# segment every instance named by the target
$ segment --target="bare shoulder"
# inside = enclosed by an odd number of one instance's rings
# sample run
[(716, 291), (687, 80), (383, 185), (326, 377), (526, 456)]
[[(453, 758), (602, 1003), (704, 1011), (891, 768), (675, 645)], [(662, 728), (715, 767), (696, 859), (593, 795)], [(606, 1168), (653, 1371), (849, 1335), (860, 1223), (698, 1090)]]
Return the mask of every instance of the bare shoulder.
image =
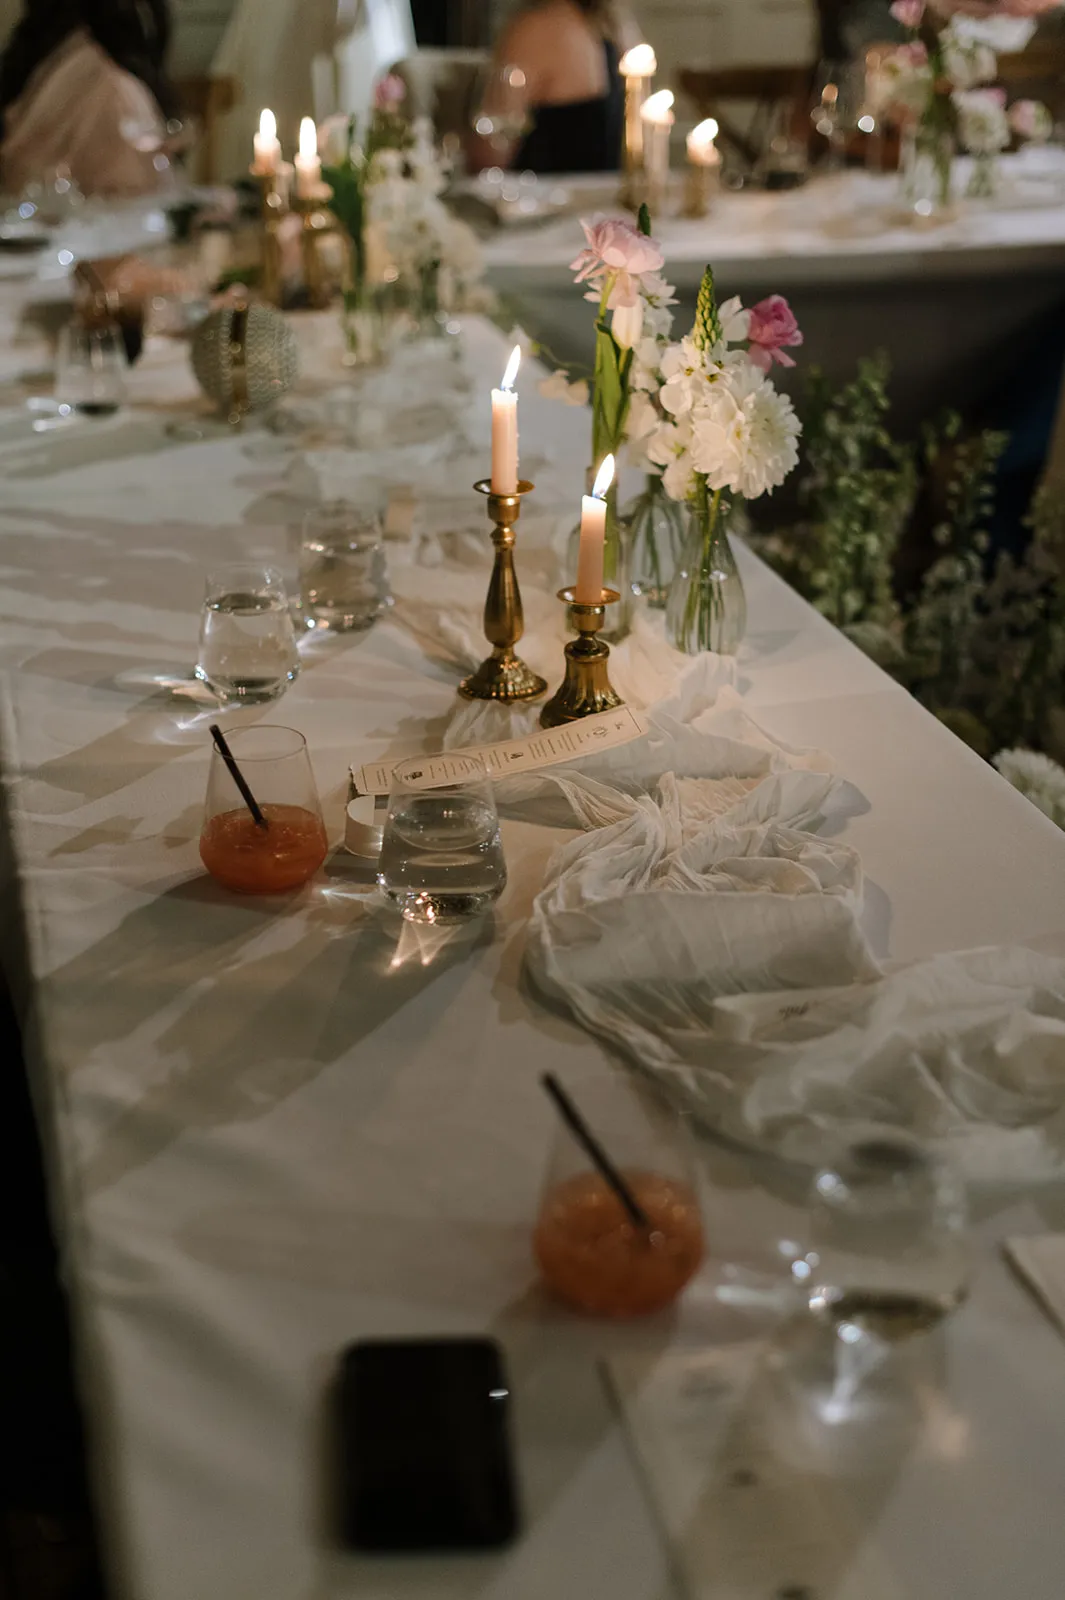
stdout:
[(561, 38), (573, 30), (576, 20), (572, 6), (565, 0), (545, 0), (541, 3), (522, 10), (511, 19), (501, 36), (499, 50), (514, 53), (525, 50), (539, 51), (557, 46)]

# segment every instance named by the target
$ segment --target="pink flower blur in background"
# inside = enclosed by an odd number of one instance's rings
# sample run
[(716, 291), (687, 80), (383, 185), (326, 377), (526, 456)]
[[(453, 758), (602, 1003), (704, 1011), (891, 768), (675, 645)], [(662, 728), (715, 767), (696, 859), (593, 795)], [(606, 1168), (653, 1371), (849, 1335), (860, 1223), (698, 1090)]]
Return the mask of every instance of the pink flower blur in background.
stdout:
[(923, 19), (925, 8), (925, 0), (895, 0), (890, 9), (890, 15), (901, 25), (908, 28), (917, 28)]
[(386, 112), (395, 110), (405, 101), (407, 91), (405, 81), (395, 73), (389, 73), (378, 82), (374, 95), (375, 109)]
[(768, 372), (775, 361), (783, 367), (795, 367), (794, 359), (784, 353), (785, 348), (802, 346), (804, 339), (786, 298), (780, 295), (773, 295), (751, 307), (749, 333), (750, 344), (749, 355), (750, 361), (764, 372)]

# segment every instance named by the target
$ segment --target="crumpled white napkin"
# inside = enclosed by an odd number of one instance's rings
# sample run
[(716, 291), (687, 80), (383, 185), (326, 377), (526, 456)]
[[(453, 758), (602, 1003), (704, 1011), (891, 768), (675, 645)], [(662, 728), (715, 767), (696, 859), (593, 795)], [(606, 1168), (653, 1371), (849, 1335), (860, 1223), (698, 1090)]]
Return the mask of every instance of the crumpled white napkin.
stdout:
[(566, 1003), (587, 1027), (620, 1047), (709, 1123), (735, 1137), (802, 1159), (816, 1146), (809, 1133), (820, 1122), (841, 1118), (893, 1121), (950, 1144), (972, 1177), (1003, 1179), (1051, 1176), (1060, 1156), (1043, 1123), (1065, 1106), (1065, 962), (1021, 948), (942, 955), (889, 973), (881, 970), (862, 933), (863, 868), (854, 849), (816, 833), (825, 815), (845, 809), (854, 793), (821, 756), (788, 750), (755, 726), (730, 687), (716, 685), (714, 657), (699, 658), (672, 698), (651, 709), (649, 737), (581, 764), (516, 778), (499, 787), (501, 803), (512, 804), (556, 790), (585, 833), (559, 850), (533, 908), (526, 958), (531, 978), (544, 993)]

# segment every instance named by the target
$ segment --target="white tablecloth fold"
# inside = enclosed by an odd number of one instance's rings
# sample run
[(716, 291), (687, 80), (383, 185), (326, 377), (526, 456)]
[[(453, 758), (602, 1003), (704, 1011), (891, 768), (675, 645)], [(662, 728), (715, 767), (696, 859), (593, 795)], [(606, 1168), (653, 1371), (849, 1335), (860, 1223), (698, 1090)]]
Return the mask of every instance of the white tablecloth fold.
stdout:
[(1059, 1170), (1063, 1149), (1049, 1121), (1065, 1104), (1065, 963), (1018, 947), (943, 955), (894, 971), (882, 972), (862, 932), (863, 876), (856, 851), (818, 832), (827, 818), (851, 808), (855, 792), (816, 755), (785, 749), (756, 728), (727, 684), (715, 690), (716, 660), (706, 656), (695, 663), (673, 698), (652, 709), (648, 739), (570, 770), (559, 768), (500, 786), (505, 805), (553, 786), (586, 832), (557, 852), (535, 903), (527, 952), (530, 975), (544, 994), (564, 1001), (588, 1028), (619, 1046), (713, 1127), (798, 1159), (813, 1159), (819, 1123), (844, 1117), (900, 1123), (948, 1143), (974, 1180), (1048, 1177)]

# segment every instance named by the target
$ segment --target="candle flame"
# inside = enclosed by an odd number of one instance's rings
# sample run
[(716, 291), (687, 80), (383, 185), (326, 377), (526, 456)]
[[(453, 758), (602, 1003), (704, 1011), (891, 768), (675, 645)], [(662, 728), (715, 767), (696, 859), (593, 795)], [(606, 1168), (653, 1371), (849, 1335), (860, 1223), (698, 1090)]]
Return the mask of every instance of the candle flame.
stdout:
[(653, 77), (657, 71), (657, 60), (653, 47), (645, 42), (628, 49), (622, 57), (619, 67), (622, 76)]
[(507, 364), (501, 384), (501, 389), (506, 392), (512, 391), (522, 357), (521, 347), (516, 345), (513, 350)]
[(299, 136), (299, 152), (301, 159), (310, 160), (317, 156), (317, 131), (313, 118), (305, 117), (301, 120)]
[(275, 114), (268, 108), (264, 108), (261, 112), (259, 130), (261, 138), (266, 142), (271, 142), (276, 139), (277, 125)]
[(592, 497), (600, 499), (604, 498), (614, 479), (615, 467), (615, 458), (612, 454), (605, 457), (599, 469), (593, 484)]
[(694, 148), (703, 149), (708, 148), (717, 138), (719, 131), (719, 125), (716, 119), (710, 117), (696, 125), (689, 135), (689, 146)]
[(673, 122), (673, 113), (674, 95), (671, 90), (665, 89), (652, 94), (644, 103), (641, 112), (644, 120), (655, 123), (664, 124)]

